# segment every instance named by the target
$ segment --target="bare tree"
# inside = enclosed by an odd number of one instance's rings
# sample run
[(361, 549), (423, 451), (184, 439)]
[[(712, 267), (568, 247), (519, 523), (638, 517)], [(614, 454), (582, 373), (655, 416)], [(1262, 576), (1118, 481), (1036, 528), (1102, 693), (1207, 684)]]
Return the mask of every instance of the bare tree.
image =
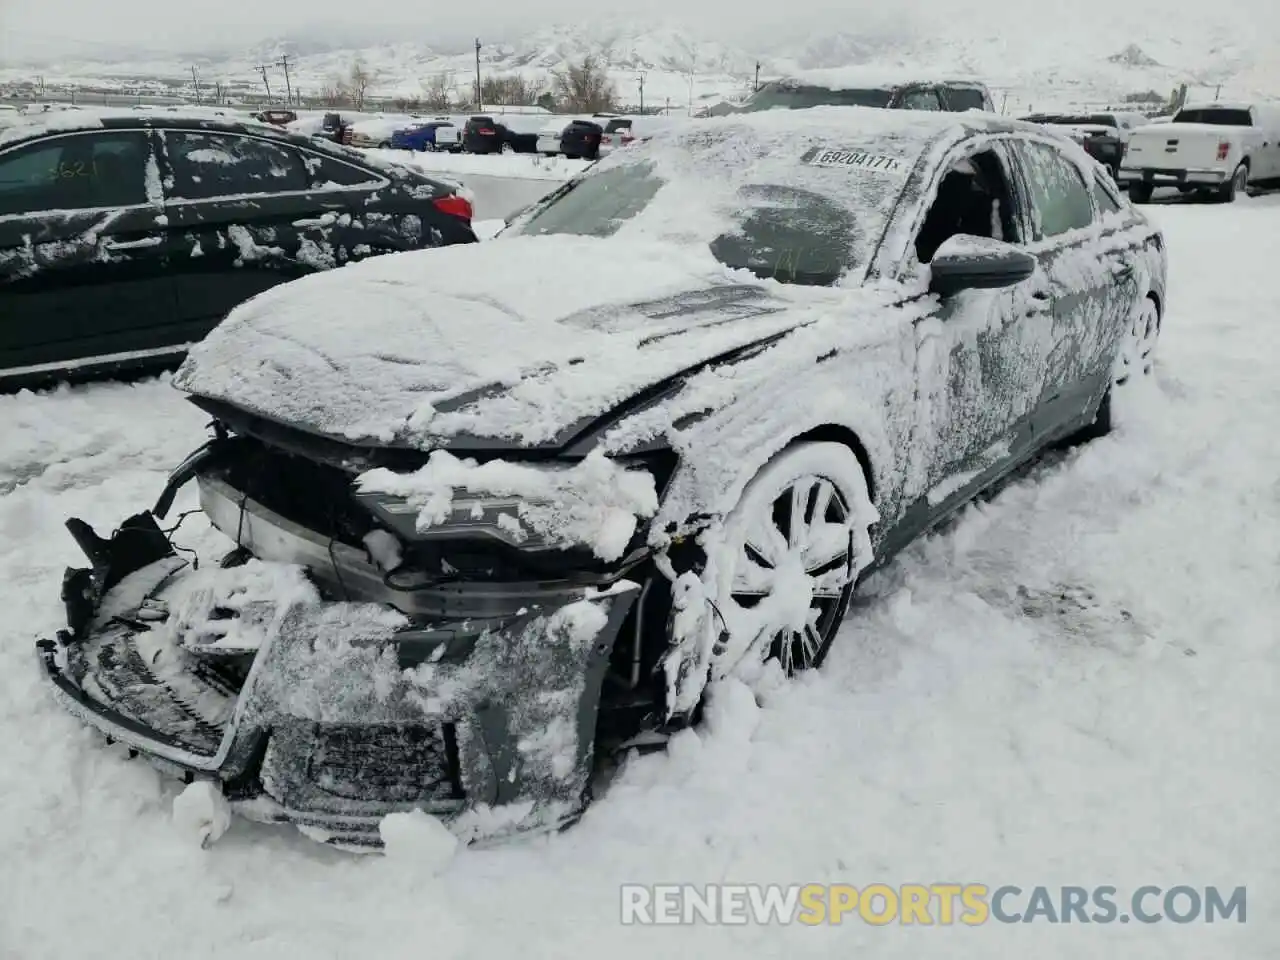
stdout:
[(320, 90), (320, 99), (325, 107), (334, 108), (349, 106), (351, 102), (346, 83), (339, 78), (334, 78)]
[(617, 102), (617, 92), (604, 67), (596, 57), (588, 55), (580, 63), (567, 65), (566, 69), (552, 73), (553, 91), (560, 106), (568, 112), (591, 113), (610, 110)]
[(507, 75), (491, 75), (482, 81), (482, 98), (485, 103), (497, 105), (518, 105), (527, 106), (533, 104), (544, 85), (532, 81), (520, 74), (511, 74)]
[(424, 94), (423, 99), (424, 108), (431, 111), (446, 112), (454, 105), (454, 90), (455, 84), (453, 72), (441, 72), (422, 82)]
[(369, 71), (361, 60), (357, 59), (353, 64), (346, 85), (347, 95), (356, 111), (363, 111), (369, 89), (375, 80), (375, 75)]

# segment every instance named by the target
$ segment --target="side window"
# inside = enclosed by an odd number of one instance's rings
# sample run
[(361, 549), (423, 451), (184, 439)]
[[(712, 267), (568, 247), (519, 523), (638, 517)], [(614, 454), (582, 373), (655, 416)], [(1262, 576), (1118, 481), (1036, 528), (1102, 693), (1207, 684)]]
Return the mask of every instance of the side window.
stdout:
[(999, 147), (955, 160), (941, 176), (935, 197), (920, 227), (915, 243), (917, 258), (921, 264), (929, 263), (942, 243), (955, 235), (966, 235), (1020, 243), (1020, 231), (1003, 152)]
[(378, 174), (339, 160), (311, 153), (303, 152), (302, 157), (311, 185), (322, 188), (336, 186), (360, 186), (375, 183), (380, 179)]
[(933, 111), (942, 111), (942, 106), (937, 91), (933, 89), (920, 88), (907, 91), (903, 97), (903, 109)]
[(148, 135), (140, 131), (112, 131), (99, 133), (60, 136), (0, 155), (0, 216), (58, 210), (109, 208), (144, 204), (146, 200), (145, 172), (149, 149)]
[(949, 109), (954, 112), (963, 112), (969, 110), (986, 110), (986, 102), (983, 92), (979, 89), (971, 87), (945, 87), (942, 92)]
[(1093, 186), (1094, 199), (1101, 214), (1118, 212), (1123, 208), (1099, 178), (1095, 177)]
[(290, 147), (254, 137), (225, 133), (166, 131), (164, 135), (173, 184), (166, 184), (170, 198), (192, 200), (306, 190), (309, 184), (306, 171), (298, 154)]
[(1057, 236), (1072, 230), (1089, 226), (1093, 219), (1090, 192), (1078, 169), (1055, 149), (1043, 144), (1027, 141), (1016, 141), (1023, 158), (1032, 206), (1032, 217), (1041, 238)]

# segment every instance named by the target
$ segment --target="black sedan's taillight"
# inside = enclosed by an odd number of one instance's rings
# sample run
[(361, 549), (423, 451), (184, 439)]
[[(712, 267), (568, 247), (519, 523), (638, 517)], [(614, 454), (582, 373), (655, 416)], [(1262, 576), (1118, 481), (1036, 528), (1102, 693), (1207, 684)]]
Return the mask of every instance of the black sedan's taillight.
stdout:
[(469, 222), (473, 217), (473, 207), (469, 200), (459, 194), (450, 194), (443, 196), (437, 197), (432, 200), (432, 204), (441, 212), (465, 220)]

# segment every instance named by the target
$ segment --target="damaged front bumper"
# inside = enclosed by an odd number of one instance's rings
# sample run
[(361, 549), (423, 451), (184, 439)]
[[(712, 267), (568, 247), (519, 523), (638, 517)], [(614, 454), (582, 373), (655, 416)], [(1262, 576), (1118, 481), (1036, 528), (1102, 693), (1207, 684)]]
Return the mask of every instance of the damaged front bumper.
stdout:
[(305, 567), (314, 594), (236, 610), (218, 606), (214, 619), (253, 618), (264, 638), (256, 646), (191, 643), (192, 577), (216, 593), (244, 571), (232, 566), (197, 571), (175, 551), (150, 512), (131, 517), (107, 540), (76, 519), (67, 523), (92, 566), (68, 570), (62, 587), (69, 628), (37, 644), (44, 669), (60, 701), (80, 719), (179, 777), (215, 779), (233, 805), (252, 818), (293, 822), (314, 838), (340, 846), (378, 846), (378, 822), (389, 813), (418, 808), (439, 817), (466, 842), (563, 826), (582, 813), (592, 772), (597, 708), (613, 645), (640, 588), (630, 581), (435, 584), (408, 591), (390, 586), (365, 553), (303, 528), (216, 479), (201, 475), (201, 506), (212, 522), (241, 546), (237, 561)]

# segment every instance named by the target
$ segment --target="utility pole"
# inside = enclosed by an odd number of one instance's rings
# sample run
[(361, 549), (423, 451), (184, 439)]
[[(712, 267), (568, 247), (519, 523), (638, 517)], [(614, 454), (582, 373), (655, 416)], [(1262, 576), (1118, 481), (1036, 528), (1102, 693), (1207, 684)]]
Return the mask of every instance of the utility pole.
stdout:
[(286, 85), (287, 98), (286, 105), (292, 105), (293, 101), (293, 97), (289, 73), (289, 58), (286, 52), (275, 64), (283, 68)]
[(758, 92), (760, 84), (760, 79), (759, 81), (761, 66), (761, 64), (758, 60), (755, 64), (754, 91)]
[(477, 37), (475, 40), (475, 63), (476, 77), (475, 81), (476, 97), (476, 108), (478, 113), (483, 110), (480, 62), (481, 41)]
[(271, 94), (266, 65), (259, 65), (258, 69), (262, 77), (266, 91), (267, 102), (269, 106), (271, 99)]
[(644, 97), (645, 77), (643, 73), (637, 77), (639, 92), (639, 112), (642, 117), (645, 113), (644, 104)]
[(192, 76), (196, 102), (198, 106), (201, 102), (201, 96), (199, 80), (197, 67), (193, 64), (191, 67), (191, 74)]

